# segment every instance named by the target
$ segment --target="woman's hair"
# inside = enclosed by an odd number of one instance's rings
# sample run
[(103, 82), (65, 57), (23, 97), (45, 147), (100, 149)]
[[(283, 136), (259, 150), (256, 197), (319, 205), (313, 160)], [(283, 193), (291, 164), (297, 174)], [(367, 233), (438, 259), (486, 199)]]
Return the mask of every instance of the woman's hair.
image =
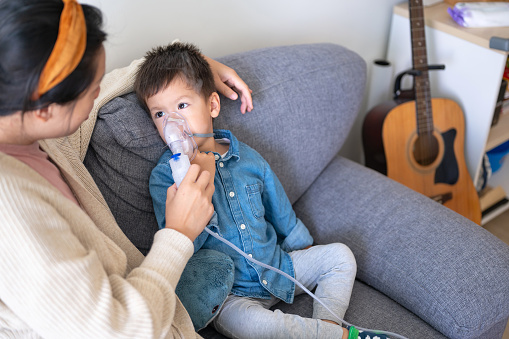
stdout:
[(53, 49), (58, 35), (60, 19), (64, 4), (61, 0), (0, 0), (0, 116), (6, 116), (19, 111), (24, 112), (45, 107), (53, 103), (64, 104), (74, 101), (89, 87), (95, 76), (97, 67), (96, 56), (106, 38), (106, 34), (102, 29), (102, 13), (96, 8), (89, 5), (82, 5), (86, 23), (87, 35), (86, 49), (82, 58), (75, 70), (60, 83), (36, 100), (33, 95), (37, 89), (41, 73)]
[(138, 71), (134, 85), (135, 91), (140, 102), (146, 108), (146, 100), (160, 91), (165, 89), (174, 79), (180, 78), (197, 93), (201, 94), (204, 98), (208, 98), (212, 93), (216, 91), (213, 74), (208, 63), (195, 45), (188, 43), (175, 42), (166, 46), (157, 47), (153, 49), (146, 54), (145, 59)]

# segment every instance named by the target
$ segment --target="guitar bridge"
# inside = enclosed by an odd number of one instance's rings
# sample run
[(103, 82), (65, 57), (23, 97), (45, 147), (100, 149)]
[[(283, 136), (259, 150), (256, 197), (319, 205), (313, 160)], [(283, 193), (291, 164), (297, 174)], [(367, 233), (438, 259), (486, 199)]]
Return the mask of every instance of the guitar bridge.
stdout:
[(433, 200), (443, 205), (443, 204), (452, 199), (452, 193), (450, 192), (449, 192), (442, 194), (429, 197)]

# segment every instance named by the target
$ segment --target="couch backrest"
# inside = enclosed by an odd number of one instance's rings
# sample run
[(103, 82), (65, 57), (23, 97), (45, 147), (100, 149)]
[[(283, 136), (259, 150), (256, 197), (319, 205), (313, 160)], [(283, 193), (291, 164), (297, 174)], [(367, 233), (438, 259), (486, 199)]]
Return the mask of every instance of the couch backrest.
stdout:
[[(240, 102), (221, 97), (221, 113), (214, 123), (216, 128), (231, 129), (238, 139), (250, 145), (264, 156), (281, 181), (292, 203), (298, 199), (339, 151), (355, 120), (363, 97), (366, 75), (365, 61), (355, 53), (341, 46), (330, 44), (310, 44), (306, 45), (282, 46), (250, 51), (218, 58), (222, 62), (236, 70), (253, 91), (254, 110), (244, 115), (240, 114)], [(140, 107), (134, 94), (116, 98), (101, 108), (85, 160), (85, 164), (96, 181), (120, 226), (137, 247), (146, 252), (150, 245), (157, 227), (148, 190), (148, 179), (151, 171), (164, 149), (164, 145), (147, 114)]]

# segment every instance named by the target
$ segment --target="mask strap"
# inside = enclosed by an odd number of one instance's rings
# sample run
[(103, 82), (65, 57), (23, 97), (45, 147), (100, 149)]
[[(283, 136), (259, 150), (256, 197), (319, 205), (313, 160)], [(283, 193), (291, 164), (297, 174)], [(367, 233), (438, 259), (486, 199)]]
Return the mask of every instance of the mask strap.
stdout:
[(214, 137), (215, 135), (215, 133), (201, 134), (203, 133), (194, 133), (196, 134), (191, 134), (192, 137), (198, 137), (203, 138)]

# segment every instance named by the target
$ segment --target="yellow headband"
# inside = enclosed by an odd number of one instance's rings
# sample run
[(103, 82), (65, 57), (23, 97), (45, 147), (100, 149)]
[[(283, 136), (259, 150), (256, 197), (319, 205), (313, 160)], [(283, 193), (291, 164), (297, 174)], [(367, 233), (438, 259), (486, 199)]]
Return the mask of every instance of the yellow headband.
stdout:
[(81, 5), (75, 0), (63, 0), (64, 6), (60, 19), (59, 28), (57, 39), (49, 58), (41, 74), (37, 93), (37, 97), (41, 96), (57, 85), (75, 70), (82, 58), (86, 47), (86, 23)]

